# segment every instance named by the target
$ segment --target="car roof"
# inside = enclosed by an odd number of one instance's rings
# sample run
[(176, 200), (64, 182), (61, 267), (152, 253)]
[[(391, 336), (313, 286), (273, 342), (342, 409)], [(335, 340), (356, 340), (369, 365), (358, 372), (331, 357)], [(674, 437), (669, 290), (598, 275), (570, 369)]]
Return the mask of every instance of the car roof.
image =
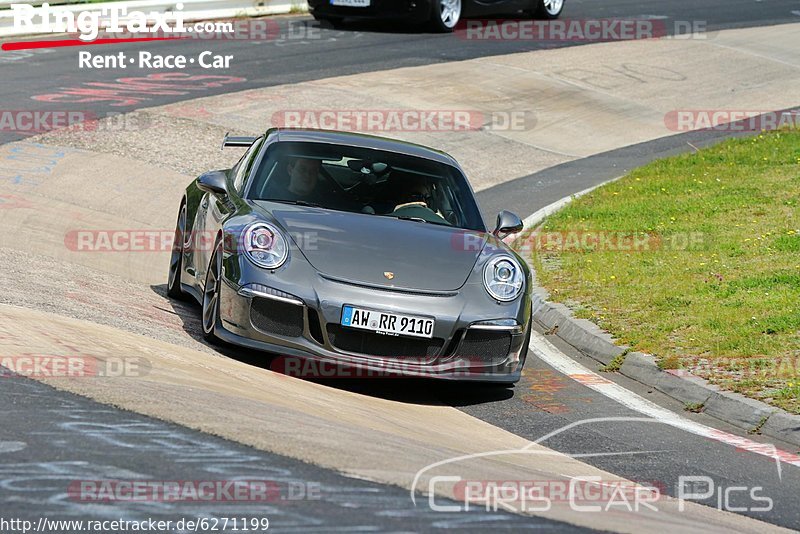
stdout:
[(453, 157), (444, 152), (420, 145), (398, 140), (364, 134), (331, 130), (300, 129), (292, 128), (273, 128), (266, 132), (267, 136), (276, 135), (277, 141), (286, 142), (314, 142), (343, 145), (375, 149), (428, 159), (460, 168), (458, 164)]

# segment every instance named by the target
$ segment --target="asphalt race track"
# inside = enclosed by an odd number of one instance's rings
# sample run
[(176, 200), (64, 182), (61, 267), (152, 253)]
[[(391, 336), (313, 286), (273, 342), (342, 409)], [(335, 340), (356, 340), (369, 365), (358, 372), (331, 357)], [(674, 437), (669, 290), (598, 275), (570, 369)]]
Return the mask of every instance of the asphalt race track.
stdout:
[[(388, 69), (504, 54), (547, 47), (577, 45), (582, 43), (534, 43), (523, 41), (484, 41), (476, 43), (445, 35), (420, 33), (414, 28), (391, 25), (354, 25), (343, 31), (322, 29), (309, 18), (278, 18), (281, 29), (274, 37), (258, 43), (230, 41), (225, 43), (225, 52), (235, 55), (236, 61), (223, 74), (245, 80), (210, 88), (200, 94), (193, 92), (169, 95), (139, 94), (136, 103), (120, 106), (120, 101), (101, 95), (64, 96), (63, 89), (87, 87), (87, 83), (112, 83), (120, 77), (138, 77), (153, 73), (130, 67), (125, 70), (78, 70), (76, 51), (67, 49), (48, 49), (31, 54), (31, 51), (5, 52), (2, 56), (4, 106), (8, 109), (26, 109), (91, 110), (99, 115), (111, 112), (119, 112), (212, 94)], [(708, 32), (722, 29), (796, 22), (800, 17), (792, 12), (799, 8), (797, 0), (773, 0), (769, 2), (756, 2), (748, 0), (709, 0), (688, 5), (676, 0), (665, 2), (626, 0), (570, 0), (569, 18), (643, 18), (656, 17), (664, 21), (667, 32), (674, 28), (674, 21), (704, 21)], [(195, 55), (208, 48), (207, 43), (195, 39), (177, 42), (151, 43), (147, 49), (155, 53)], [(137, 50), (138, 44), (104, 46), (103, 53)], [(181, 72), (192, 75), (210, 74), (206, 70), (190, 65)], [(61, 94), (50, 102), (31, 101), (31, 96)], [(311, 38), (301, 30), (306, 23), (321, 33)], [(14, 140), (16, 136), (0, 132), (0, 143)]]
[[(299, 480), (314, 481), (310, 485), (292, 490), (298, 500), (259, 505), (230, 503), (160, 503), (155, 510), (152, 502), (119, 504), (99, 511), (98, 518), (145, 517), (176, 521), (182, 518), (239, 516), (268, 517), (273, 526), (288, 532), (373, 531), (427, 531), (439, 528), (520, 530), (545, 528), (549, 531), (581, 531), (574, 527), (547, 520), (506, 513), (491, 513), (479, 510), (447, 519), (440, 514), (412, 504), (405, 490), (346, 477), (293, 460), (131, 413), (122, 412), (77, 396), (52, 391), (46, 386), (30, 381), (9, 380), (2, 393), (12, 415), (4, 421), (27, 440), (27, 452), (17, 456), (17, 463), (3, 463), (1, 470), (5, 490), (18, 496), (4, 501), (4, 508), (13, 509), (16, 517), (34, 520), (41, 517), (44, 503), (51, 517), (86, 517), (85, 505), (65, 498), (53, 499), (54, 490), (76, 479), (127, 478), (133, 471), (149, 478), (170, 480), (261, 479), (275, 481), (284, 493)], [(305, 506), (303, 492), (316, 492), (321, 497), (311, 506)], [(11, 452), (16, 442), (2, 441), (3, 452)]]
[[(306, 462), (228, 438), (212, 429), (204, 432), (114, 406), (126, 406), (123, 398), (99, 402), (28, 379), (1, 379), (0, 398), (6, 409), (0, 427), (0, 507), (2, 514), (35, 521), (48, 513), (54, 518), (128, 518), (269, 517), (271, 529), (288, 532), (485, 530), (579, 531), (581, 527), (554, 519), (475, 508), (463, 515), (433, 512), (420, 494), (415, 506), (402, 483), (375, 483), (382, 478), (335, 470), (324, 462)], [(664, 424), (630, 420), (650, 416), (636, 399), (626, 405), (566, 376), (532, 354), (515, 389), (503, 389), (417, 381), (318, 380), (314, 383), (349, 398), (404, 404), (420, 413), (450, 406), (484, 423), (530, 441), (547, 438), (540, 444), (625, 479), (657, 485), (665, 495), (676, 496), (679, 477), (692, 476), (712, 479), (716, 492), (697, 502), (720, 509), (725, 488), (757, 487), (775, 503), (768, 511), (753, 510), (751, 494), (734, 493), (726, 503), (727, 510), (792, 530), (800, 530), (800, 458), (793, 464)], [(2, 108), (14, 110), (78, 110), (103, 116), (240, 91), (406, 67), (427, 65), (555, 47), (578, 46), (584, 43), (472, 42), (385, 24), (353, 24), (342, 30), (317, 28), (309, 17), (280, 17), (281, 37), (262, 42), (230, 41), (218, 47), (237, 58), (212, 86), (179, 85), (165, 91), (137, 91), (135, 80), (154, 75), (151, 70), (78, 70), (75, 49), (62, 48), (0, 53)], [(607, 180), (654, 159), (712, 143), (730, 134), (695, 132), (669, 136), (571, 161), (478, 191), (478, 199), (488, 221), (501, 209), (510, 209), (524, 216), (565, 196)], [(83, 503), (69, 497), (63, 488), (74, 480), (126, 479), (178, 480), (269, 479), (286, 489), (302, 480), (308, 483), (296, 492), (318, 491), (319, 498), (265, 504), (241, 503)], [(569, 0), (567, 7), (569, 18), (654, 18), (665, 21), (704, 20), (709, 31), (800, 22), (800, 0), (679, 2)], [(63, 308), (45, 303), (48, 289), (70, 279), (55, 265), (52, 272), (23, 273), (24, 255), (4, 248), (5, 288), (0, 304), (63, 313)], [(167, 330), (167, 341), (257, 368), (268, 368), (268, 361), (232, 348), (215, 349), (202, 344), (195, 306), (179, 303), (169, 312), (180, 327)], [(639, 397), (680, 414), (684, 419), (800, 455), (797, 447), (749, 434), (706, 415), (687, 413), (680, 404), (619, 375), (603, 374)], [(126, 315), (125, 287), (112, 303), (96, 313), (90, 304), (72, 316), (108, 325), (99, 315)], [(147, 44), (151, 52), (196, 55), (210, 46), (194, 40)], [(564, 353), (593, 372), (600, 366), (541, 332)], [(131, 294), (161, 299), (166, 286), (139, 287), (131, 280)], [(24, 300), (15, 296), (17, 280), (35, 280), (35, 295)], [(139, 50), (139, 44), (97, 46), (105, 53)], [(0, 132), (0, 146), (26, 138), (23, 132)], [(319, 38), (291, 38), (290, 34), (312, 26)], [(193, 77), (211, 74), (194, 66), (180, 71)], [(197, 406), (198, 417), (216, 401), (211, 398)], [(147, 336), (154, 323), (133, 326)], [(335, 421), (319, 419), (336, 436)], [(233, 410), (228, 416), (232, 422), (242, 414)], [(356, 415), (341, 413), (342, 421)], [(453, 503), (439, 498), (440, 506)]]

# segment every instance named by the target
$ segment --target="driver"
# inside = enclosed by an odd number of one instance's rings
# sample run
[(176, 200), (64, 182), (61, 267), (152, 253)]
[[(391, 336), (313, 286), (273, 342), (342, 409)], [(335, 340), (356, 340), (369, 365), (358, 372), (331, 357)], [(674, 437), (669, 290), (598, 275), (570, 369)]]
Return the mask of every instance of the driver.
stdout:
[(286, 169), (289, 179), (289, 183), (287, 188), (288, 192), (296, 196), (299, 201), (300, 199), (315, 202), (321, 200), (321, 193), (319, 185), (320, 179), (319, 175), (321, 166), (321, 161), (317, 159), (297, 157), (291, 158), (287, 164)]
[(292, 157), (286, 161), (285, 167), (278, 166), (276, 170), (277, 176), (270, 178), (267, 187), (266, 198), (275, 200), (294, 201), (301, 201), (322, 206), (326, 205), (326, 200), (329, 195), (324, 191), (323, 178), (319, 175), (323, 165), (320, 160), (312, 158)]
[(296, 156), (288, 159), (285, 168), (285, 177), (278, 182), (284, 184), (282, 193), (277, 194), (281, 199), (291, 201), (301, 201), (330, 209), (352, 209), (351, 200), (343, 196), (332, 184), (332, 179), (326, 175), (322, 165), (322, 160), (315, 158)]

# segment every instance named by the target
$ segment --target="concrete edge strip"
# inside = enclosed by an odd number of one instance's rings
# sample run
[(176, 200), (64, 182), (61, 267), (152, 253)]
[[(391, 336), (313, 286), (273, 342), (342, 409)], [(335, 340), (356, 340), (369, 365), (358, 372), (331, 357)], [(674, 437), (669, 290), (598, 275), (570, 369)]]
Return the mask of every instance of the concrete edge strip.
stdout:
[[(752, 433), (765, 435), (800, 447), (800, 416), (734, 392), (724, 391), (701, 378), (684, 372), (662, 370), (651, 355), (630, 351), (629, 347), (616, 344), (610, 334), (588, 320), (575, 318), (571, 310), (562, 304), (548, 301), (549, 294), (545, 288), (535, 284), (533, 298), (533, 319), (551, 334), (557, 336), (583, 354), (605, 365), (609, 365), (614, 358), (625, 357), (618, 373), (661, 392), (684, 404), (703, 405), (703, 412), (725, 422)], [(618, 176), (557, 201), (538, 210), (525, 219), (523, 233), (536, 227), (547, 217), (555, 213), (576, 199), (587, 194), (601, 186), (614, 182), (623, 176)], [(505, 238), (507, 243), (513, 242), (519, 234)]]
[[(773, 445), (758, 442), (722, 431), (702, 423), (690, 420), (684, 416), (644, 398), (637, 394), (589, 369), (563, 353), (538, 332), (532, 332), (530, 347), (542, 361), (579, 383), (615, 401), (628, 409), (641, 413), (649, 418), (648, 422), (656, 424), (665, 424), (696, 435), (731, 446), (737, 449), (770, 458), (775, 461), (779, 477), (781, 477), (782, 462), (800, 468), (800, 455), (779, 449)], [(624, 416), (618, 419), (611, 417), (605, 420), (628, 420)]]
[(621, 175), (595, 185), (552, 203), (538, 210), (523, 220), (524, 226), (523, 232), (534, 228), (540, 224), (544, 219), (562, 209), (574, 200), (583, 196), (602, 186), (613, 182), (622, 178), (625, 175)]

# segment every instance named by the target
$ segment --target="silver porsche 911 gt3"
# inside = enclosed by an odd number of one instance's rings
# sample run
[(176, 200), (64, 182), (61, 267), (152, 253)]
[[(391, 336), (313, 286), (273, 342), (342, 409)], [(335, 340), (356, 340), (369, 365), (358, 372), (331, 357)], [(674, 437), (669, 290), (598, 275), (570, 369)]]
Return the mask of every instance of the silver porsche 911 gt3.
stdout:
[(488, 232), (465, 174), (450, 155), (417, 145), (371, 136), (329, 131), (273, 129), (258, 137), (226, 137), (224, 145), (248, 148), (234, 168), (204, 173), (186, 188), (178, 211), (176, 237), (169, 268), (168, 293), (175, 298), (189, 294), (201, 304), (204, 337), (292, 358), (377, 370), (394, 369), (403, 375), (508, 383), (518, 382), (526, 356), (531, 322), (530, 273), (525, 261), (501, 241), (503, 236), (522, 230), (520, 218), (506, 211), (498, 215), (495, 230)]

